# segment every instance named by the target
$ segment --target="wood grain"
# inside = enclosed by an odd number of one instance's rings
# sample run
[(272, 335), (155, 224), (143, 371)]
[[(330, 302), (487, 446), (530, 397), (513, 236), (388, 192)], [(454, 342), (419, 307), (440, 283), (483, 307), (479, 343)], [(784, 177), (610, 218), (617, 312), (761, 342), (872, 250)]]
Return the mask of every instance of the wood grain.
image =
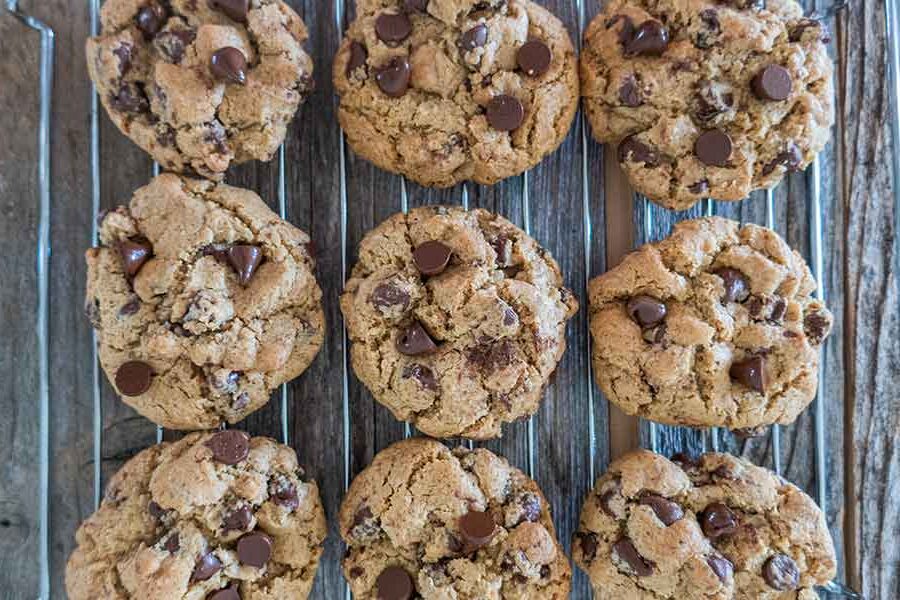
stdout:
[[(494, 210), (530, 231), (561, 263), (569, 287), (584, 301), (586, 281), (617, 262), (633, 243), (646, 240), (643, 206), (635, 202), (611, 155), (592, 140), (580, 117), (559, 151), (529, 173), (492, 187), (469, 185), (429, 191), (358, 159), (344, 144), (336, 120), (329, 64), (353, 9), (352, 2), (290, 1), (310, 27), (308, 49), (316, 62), (316, 90), (295, 120), (285, 147), (286, 217), (311, 234), (318, 248), (318, 273), (324, 296), (329, 335), (319, 356), (307, 372), (288, 386), (289, 438), (309, 476), (319, 482), (331, 527), (313, 597), (344, 598), (339, 565), (342, 547), (333, 523), (346, 481), (366, 466), (377, 451), (404, 436), (404, 426), (378, 405), (345, 367), (345, 343), (337, 300), (363, 234), (405, 205), (462, 204)], [(900, 408), (895, 383), (900, 377), (898, 286), (891, 264), (894, 237), (887, 122), (892, 116), (886, 83), (883, 5), (877, 0), (862, 0), (834, 22), (833, 53), (838, 63), (838, 124), (834, 141), (821, 157), (824, 249), (823, 289), (836, 318), (835, 332), (824, 353), (827, 517), (842, 558), (842, 576), (873, 599), (900, 597)], [(50, 573), (52, 597), (64, 597), (63, 570), (77, 524), (94, 509), (94, 406), (92, 332), (81, 311), (84, 283), (83, 251), (91, 244), (92, 212), (90, 85), (84, 69), (83, 44), (90, 30), (90, 2), (21, 0), (22, 8), (47, 21), (56, 31), (58, 47), (54, 97), (51, 298), (51, 452)], [(39, 583), (37, 531), (38, 424), (34, 324), (35, 289), (34, 252), (37, 217), (36, 151), (38, 38), (7, 15), (0, 13), (0, 209), (0, 272), (7, 283), (0, 291), (0, 388), (2, 448), (0, 452), (0, 596), (36, 598)], [(534, 475), (550, 499), (561, 539), (568, 548), (584, 494), (611, 458), (646, 438), (647, 429), (609, 406), (590, 377), (586, 315), (584, 310), (569, 324), (568, 350), (533, 424), (533, 446), (525, 422), (510, 426), (502, 439), (484, 444), (526, 471), (534, 457)], [(114, 128), (100, 111), (100, 207), (119, 205), (151, 177), (151, 161)], [(101, 484), (131, 455), (155, 441), (156, 428), (120, 402), (100, 374)], [(781, 461), (785, 475), (812, 494), (816, 491), (814, 411), (807, 411), (795, 425), (781, 429)], [(799, 174), (777, 189), (775, 228), (808, 257), (810, 253), (809, 181)], [(254, 189), (273, 207), (278, 207), (278, 162), (238, 167), (227, 181)], [(600, 7), (591, 0), (549, 0), (542, 2), (566, 23), (574, 37)], [(255, 434), (282, 437), (280, 395), (239, 426)], [(723, 433), (722, 447), (770, 467), (773, 463), (771, 436), (744, 441)], [(744, 221), (765, 222), (764, 200), (760, 196), (740, 203), (717, 203), (716, 213)], [(678, 428), (661, 428), (661, 450), (703, 449), (704, 435)], [(663, 237), (676, 220), (689, 215), (654, 208), (649, 238)], [(587, 580), (578, 572), (572, 597), (589, 598)], [(345, 469), (344, 438), (348, 441), (349, 469)]]

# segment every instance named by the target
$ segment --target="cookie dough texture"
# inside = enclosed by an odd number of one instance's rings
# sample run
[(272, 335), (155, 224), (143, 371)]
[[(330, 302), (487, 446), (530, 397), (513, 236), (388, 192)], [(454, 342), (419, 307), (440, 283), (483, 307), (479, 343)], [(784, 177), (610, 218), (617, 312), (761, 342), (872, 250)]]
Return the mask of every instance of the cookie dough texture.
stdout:
[[(208, 0), (108, 0), (101, 9), (102, 34), (87, 41), (87, 60), (90, 76), (109, 115), (119, 129), (169, 171), (198, 174), (220, 180), (229, 166), (249, 160), (270, 160), (285, 137), (287, 126), (313, 86), (311, 58), (301, 49), (308, 36), (304, 23), (286, 3), (276, 0), (250, 0), (244, 22), (233, 20), (225, 10), (214, 10)], [(211, 67), (212, 56), (223, 47), (237, 48), (247, 61), (245, 84), (231, 83), (214, 76)], [(240, 1), (222, 4), (241, 5)]]
[[(399, 442), (379, 453), (371, 465), (355, 478), (340, 508), (340, 533), (348, 548), (342, 566), (355, 600), (377, 600), (377, 576), (390, 566), (400, 567), (413, 579), (416, 597), (426, 600), (452, 598), (464, 600), (534, 599), (561, 600), (569, 596), (571, 574), (568, 559), (556, 539), (548, 503), (534, 482), (502, 458), (485, 449), (469, 450), (462, 448), (452, 451), (437, 441), (422, 438)], [(467, 548), (460, 521), (470, 511), (488, 512), (494, 521), (494, 532), (489, 542), (476, 549)]]
[[(836, 575), (835, 550), (822, 512), (805, 493), (771, 472), (727, 454), (707, 454), (695, 461), (683, 457), (677, 464), (648, 451), (636, 451), (612, 463), (584, 504), (579, 530), (573, 543), (573, 559), (590, 577), (596, 600), (775, 600), (817, 600), (813, 586), (826, 583)], [(773, 564), (787, 565), (780, 572), (772, 568)], [(792, 561), (797, 583), (791, 581)], [(775, 590), (772, 581), (784, 588)]]
[[(326, 534), (325, 517), (316, 482), (304, 482), (294, 451), (267, 438), (246, 438), (250, 449), (246, 459), (230, 466), (216, 461), (209, 443), (215, 434), (193, 433), (176, 442), (152, 446), (129, 461), (109, 482), (100, 508), (81, 525), (76, 535), (77, 546), (69, 560), (66, 572), (66, 589), (70, 600), (123, 600), (140, 598), (150, 600), (197, 599), (212, 598), (214, 592), (232, 585), (244, 600), (279, 600), (287, 598), (306, 598), (310, 592)], [(271, 556), (262, 568), (244, 564), (237, 549), (241, 539), (262, 532), (271, 540)]]
[[(268, 402), (272, 390), (303, 373), (323, 342), (324, 316), (307, 234), (280, 219), (251, 191), (165, 173), (135, 192), (130, 204), (103, 215), (99, 230), (101, 246), (86, 251), (88, 272), (86, 310), (97, 330), (100, 361), (112, 384), (134, 386), (116, 377), (123, 365), (136, 360), (149, 366), (152, 373), (147, 391), (134, 396), (134, 390), (117, 388), (126, 403), (157, 424), (173, 429), (205, 429), (239, 421)], [(256, 247), (263, 259), (245, 285), (225, 256), (235, 245)], [(127, 273), (121, 247), (128, 242), (148, 245), (151, 255), (133, 277)]]
[[(792, 0), (771, 0), (763, 10), (753, 2), (718, 3), (712, 0), (613, 0), (586, 30), (580, 64), (585, 110), (598, 142), (619, 144), (619, 161), (635, 190), (671, 209), (684, 209), (707, 197), (723, 200), (741, 200), (753, 190), (774, 187), (787, 172), (804, 169), (829, 140), (834, 117), (833, 94), (833, 66), (825, 47), (829, 37), (824, 25), (804, 17), (800, 5)], [(782, 66), (793, 80), (788, 98), (778, 101), (761, 99), (753, 92), (753, 79), (768, 65)], [(718, 129), (730, 136), (732, 149), (726, 164), (710, 165), (699, 159), (694, 147), (700, 134)], [(638, 28), (648, 22), (664, 25), (670, 40), (660, 56), (632, 41)]]
[[(542, 391), (566, 348), (565, 326), (579, 305), (569, 290), (563, 287), (560, 269), (549, 253), (508, 220), (481, 209), (466, 211), (460, 208), (424, 207), (393, 216), (366, 235), (359, 246), (359, 257), (340, 301), (351, 342), (351, 361), (356, 374), (378, 401), (391, 410), (398, 419), (411, 422), (423, 432), (436, 437), (463, 436), (480, 440), (500, 436), (502, 424), (534, 414), (539, 405)], [(412, 253), (425, 242), (439, 241), (453, 251), (447, 268), (439, 275), (425, 276), (418, 269)], [(412, 356), (402, 353), (397, 345), (409, 328), (418, 322), (438, 347), (431, 353)]]
[[(352, 23), (334, 61), (333, 77), (336, 91), (341, 96), (339, 119), (350, 145), (358, 154), (385, 170), (400, 173), (422, 185), (444, 187), (468, 180), (488, 185), (528, 170), (557, 148), (569, 130), (577, 108), (579, 87), (575, 52), (566, 28), (553, 14), (529, 0), (461, 0), (399, 1), (361, 0), (356, 3), (357, 19)], [(510, 132), (497, 130), (490, 124), (485, 110), (492, 97), (511, 95), (524, 106), (524, 119), (519, 127)], [(375, 73), (396, 57), (404, 57), (410, 65), (409, 88), (400, 98), (389, 97), (378, 86)], [(553, 56), (546, 72), (530, 77), (517, 64), (517, 51), (529, 40), (538, 40), (548, 46)], [(376, 23), (380, 15), (407, 13), (412, 25), (411, 34), (400, 43), (387, 44), (376, 33)], [(468, 31), (484, 27), (483, 45), (461, 39)], [(353, 43), (364, 47), (363, 64), (352, 69)], [(428, 6), (425, 10), (416, 10), (413, 5)]]
[[(791, 423), (813, 398), (817, 386), (820, 346), (832, 327), (832, 316), (822, 302), (812, 297), (816, 284), (804, 260), (773, 231), (754, 225), (743, 225), (721, 218), (708, 218), (678, 223), (669, 239), (642, 247), (624, 258), (620, 265), (589, 283), (593, 365), (597, 380), (606, 397), (628, 413), (663, 423), (696, 426), (725, 426), (732, 429)], [(644, 295), (665, 305), (665, 318), (655, 326), (644, 328), (629, 314), (629, 302)], [(762, 394), (731, 375), (733, 366), (754, 357), (764, 364), (765, 384)], [(729, 286), (726, 268), (738, 276)]]

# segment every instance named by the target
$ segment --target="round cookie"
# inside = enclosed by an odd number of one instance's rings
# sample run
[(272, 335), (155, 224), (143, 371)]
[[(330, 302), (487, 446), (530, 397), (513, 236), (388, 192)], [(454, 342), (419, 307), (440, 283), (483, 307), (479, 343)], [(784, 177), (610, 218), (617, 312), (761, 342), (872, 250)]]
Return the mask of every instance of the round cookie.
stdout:
[(101, 246), (87, 250), (87, 289), (85, 310), (97, 330), (100, 361), (109, 379), (127, 404), (161, 426), (176, 429), (211, 429), (225, 422), (235, 423), (267, 403), (273, 389), (303, 373), (323, 342), (324, 317), (309, 237), (274, 214), (255, 193), (226, 185), (163, 174), (135, 193), (130, 205), (102, 215), (99, 230)]
[(593, 365), (598, 382), (607, 398), (628, 413), (662, 423), (695, 426), (723, 426), (736, 430), (792, 422), (816, 395), (820, 348), (832, 325), (832, 315), (822, 302), (812, 297), (816, 284), (804, 260), (772, 230), (719, 218), (708, 218), (678, 223), (669, 239), (644, 246), (624, 258), (621, 264), (589, 283)]
[(338, 117), (352, 149), (384, 170), (400, 173), (422, 185), (444, 187), (468, 180), (487, 185), (529, 170), (560, 145), (570, 128), (577, 107), (579, 90), (575, 51), (564, 25), (546, 9), (528, 0), (359, 0), (356, 4), (357, 14), (336, 56), (333, 69), (334, 88), (341, 97)]
[(477, 439), (499, 437), (503, 423), (531, 416), (539, 406), (542, 391), (566, 348), (565, 326), (579, 306), (569, 290), (563, 287), (559, 268), (548, 252), (507, 220), (486, 211), (444, 207), (424, 207), (393, 216), (366, 235), (359, 246), (359, 257), (340, 301), (351, 343), (351, 361), (356, 374), (378, 401), (391, 410), (398, 419), (412, 422), (424, 433), (437, 437), (462, 436)]
[(565, 599), (569, 596), (571, 573), (567, 558), (556, 538), (548, 503), (534, 481), (486, 449), (452, 451), (437, 441), (421, 438), (399, 442), (377, 454), (371, 465), (354, 479), (340, 508), (340, 533), (348, 548), (342, 566), (355, 600), (455, 599), (464, 600)]
[(573, 543), (573, 559), (589, 575), (596, 600), (654, 600), (665, 598), (684, 600), (773, 600), (778, 599), (817, 600), (814, 586), (825, 584), (836, 575), (836, 555), (823, 513), (806, 493), (767, 470), (726, 454), (706, 454), (697, 460), (681, 456), (674, 462), (642, 449), (614, 461), (584, 503), (579, 530)]
[(109, 481), (101, 507), (78, 528), (75, 548), (66, 567), (66, 589), (70, 600), (93, 600), (99, 598), (143, 598), (149, 600), (188, 598), (215, 600), (270, 600), (307, 597), (311, 590), (326, 534), (326, 521), (316, 482), (304, 482), (294, 451), (267, 438), (253, 438), (235, 429), (213, 433), (193, 433), (176, 442), (152, 446), (133, 458)]
[(827, 52), (828, 33), (823, 23), (804, 17), (800, 5), (793, 0), (769, 0), (766, 10), (753, 0), (722, 3), (715, 0), (612, 0), (586, 29), (580, 64), (585, 109), (597, 141), (618, 145), (618, 159), (634, 189), (670, 209), (686, 209), (701, 199), (740, 200), (754, 190), (775, 187), (787, 172), (803, 170), (830, 139), (834, 116), (833, 66)]
[(312, 61), (302, 48), (308, 34), (303, 22), (286, 3), (279, 0), (107, 0), (101, 9), (102, 35), (87, 40), (87, 60), (90, 76), (108, 113), (118, 128), (168, 170), (221, 179), (230, 165), (252, 160), (270, 160), (285, 137), (287, 126), (313, 86)]

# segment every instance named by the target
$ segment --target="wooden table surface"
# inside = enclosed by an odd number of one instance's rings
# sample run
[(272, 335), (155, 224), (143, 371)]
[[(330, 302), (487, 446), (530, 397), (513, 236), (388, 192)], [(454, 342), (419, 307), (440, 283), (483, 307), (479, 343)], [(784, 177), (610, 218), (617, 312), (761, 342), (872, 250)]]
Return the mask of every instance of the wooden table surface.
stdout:
[[(36, 332), (37, 281), (35, 261), (39, 219), (37, 153), (40, 36), (6, 13), (0, 12), (0, 370), (0, 558), (0, 597), (9, 598), (64, 597), (63, 574), (77, 524), (94, 510), (96, 492), (129, 457), (156, 440), (156, 427), (119, 402), (101, 376), (95, 393), (92, 329), (82, 314), (85, 274), (83, 252), (91, 243), (94, 193), (103, 209), (123, 203), (151, 177), (151, 160), (120, 134), (100, 111), (98, 185), (92, 182), (92, 97), (82, 49), (91, 29), (91, 0), (21, 0), (20, 9), (46, 22), (56, 33), (53, 105), (49, 296), (49, 340), (48, 490), (41, 489), (40, 349)], [(400, 209), (404, 193), (410, 206), (462, 202), (496, 211), (525, 227), (558, 258), (570, 287), (584, 300), (586, 279), (602, 272), (644, 237), (643, 211), (606, 153), (584, 133), (579, 118), (560, 150), (526, 175), (489, 187), (471, 185), (430, 191), (378, 170), (342, 148), (329, 65), (343, 29), (353, 13), (352, 1), (296, 0), (291, 2), (310, 27), (309, 50), (316, 62), (316, 90), (293, 124), (286, 145), (286, 216), (315, 239), (330, 335), (312, 368), (289, 385), (289, 439), (311, 476), (319, 481), (332, 527), (313, 597), (344, 598), (339, 563), (341, 548), (334, 522), (346, 479), (367, 466), (375, 452), (403, 436), (403, 429), (345, 369), (345, 349), (338, 306), (343, 273), (365, 231)], [(832, 51), (836, 61), (838, 119), (834, 140), (822, 157), (823, 289), (837, 322), (825, 352), (823, 400), (825, 508), (841, 561), (839, 578), (874, 600), (900, 598), (900, 419), (897, 384), (900, 375), (900, 319), (896, 273), (891, 272), (894, 230), (889, 123), (892, 111), (887, 82), (884, 5), (881, 0), (859, 0), (833, 23)], [(568, 548), (584, 495), (610, 458), (647, 439), (647, 427), (612, 410), (590, 378), (586, 313), (583, 309), (568, 327), (569, 349), (534, 421), (530, 456), (527, 423), (512, 425), (501, 440), (485, 444), (526, 470), (533, 458), (534, 475), (551, 502), (561, 539)], [(815, 497), (817, 489), (815, 411), (809, 410), (794, 425), (781, 429), (780, 460), (785, 475)], [(811, 253), (809, 180), (800, 173), (781, 185), (775, 199), (775, 228), (808, 257)], [(227, 181), (254, 189), (275, 208), (278, 204), (278, 163), (237, 167)], [(591, 0), (544, 0), (578, 39), (580, 29), (600, 8)], [(772, 467), (772, 436), (745, 441), (723, 434), (722, 447)], [(240, 425), (252, 433), (280, 437), (282, 428), (278, 398)], [(762, 197), (735, 204), (717, 203), (717, 213), (763, 224), (765, 215)], [(685, 446), (701, 449), (702, 433), (662, 428), (661, 446), (665, 452)], [(701, 213), (699, 207), (687, 213), (652, 210), (652, 236), (664, 236), (674, 220)], [(589, 598), (586, 578), (576, 574), (573, 598)], [(95, 446), (95, 414), (101, 441)], [(94, 479), (97, 453), (101, 481)], [(345, 380), (349, 414), (344, 414)]]

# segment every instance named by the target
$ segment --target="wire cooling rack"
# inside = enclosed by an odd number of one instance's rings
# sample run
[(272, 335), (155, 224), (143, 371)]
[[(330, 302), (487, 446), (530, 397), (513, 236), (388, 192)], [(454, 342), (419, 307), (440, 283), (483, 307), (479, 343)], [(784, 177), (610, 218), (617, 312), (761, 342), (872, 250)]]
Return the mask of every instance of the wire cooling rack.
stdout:
[[(40, 124), (38, 130), (39, 225), (36, 251), (38, 296), (37, 319), (39, 385), (39, 484), (42, 493), (39, 502), (39, 598), (49, 598), (49, 459), (48, 288), (49, 266), (51, 102), (54, 61), (54, 31), (44, 23), (19, 10), (17, 0), (6, 0), (7, 11), (40, 35)], [(806, 173), (811, 267), (817, 281), (823, 282), (823, 208), (821, 194), (821, 166), (817, 157)], [(900, 13), (896, 0), (884, 0), (890, 71), (890, 101), (894, 110), (891, 131), (895, 149), (900, 143), (900, 121), (897, 111), (900, 88)], [(820, 369), (818, 391), (812, 407), (814, 418), (816, 500), (825, 511), (827, 497), (826, 462), (829, 449), (825, 443), (824, 377)], [(585, 285), (591, 277), (591, 257), (594, 241), (591, 221), (587, 123), (582, 113), (578, 126), (580, 131)], [(94, 505), (98, 507), (101, 497), (101, 478), (102, 419), (100, 395), (101, 375), (95, 348), (93, 359), (93, 390), (94, 408), (93, 431)], [(344, 491), (349, 487), (351, 476), (351, 422), (350, 418), (348, 341), (344, 330), (342, 384)], [(90, 103), (92, 206), (96, 215), (100, 205), (100, 184), (99, 105), (95, 92)], [(348, 232), (347, 161), (343, 135), (339, 151), (342, 279), (346, 280), (348, 272)], [(645, 243), (656, 239), (654, 224), (661, 209), (637, 194), (634, 199), (640, 210), (638, 242)], [(595, 399), (592, 386), (587, 385), (588, 437), (590, 446), (589, 481), (591, 486), (597, 475), (595, 461), (598, 436), (595, 430)], [(641, 427), (642, 445), (656, 451), (663, 436), (671, 435), (675, 428), (644, 422)], [(283, 145), (278, 151), (278, 207), (281, 218), (286, 216), (285, 151)], [(900, 231), (900, 152), (893, 152), (892, 170), (896, 231)], [(289, 430), (287, 385), (283, 385), (278, 393), (281, 413), (280, 440), (289, 444)], [(525, 233), (530, 235), (531, 211), (527, 173), (522, 176), (521, 208)], [(697, 431), (700, 449), (718, 451), (721, 443), (719, 429)], [(535, 471), (534, 418), (527, 423), (527, 471), (532, 476)], [(774, 471), (780, 474), (780, 429), (774, 425), (770, 430)], [(835, 581), (821, 588), (823, 592), (847, 598), (863, 597)], [(765, 225), (773, 229), (775, 211), (772, 190), (767, 190), (765, 195)], [(572, 0), (579, 19), (578, 44), (586, 24), (585, 0)], [(87, 0), (90, 6), (92, 36), (99, 32), (99, 0)], [(345, 0), (335, 0), (336, 31), (344, 31)], [(405, 213), (408, 209), (406, 182), (400, 178), (400, 207)], [(713, 200), (705, 200), (701, 212), (706, 216), (715, 215), (717, 207)], [(459, 203), (468, 209), (468, 188), (463, 186)], [(841, 3), (828, 10), (831, 15), (847, 6)], [(824, 286), (820, 285), (815, 293), (824, 301)], [(97, 243), (97, 226), (94, 222), (91, 241)], [(409, 438), (414, 432), (407, 423), (403, 434)], [(163, 430), (157, 427), (157, 440), (162, 440)], [(591, 378), (589, 355), (586, 377)], [(812, 0), (810, 8), (815, 12), (817, 0)], [(154, 164), (153, 175), (159, 174), (159, 166)], [(350, 598), (349, 588), (345, 587), (345, 597)], [(900, 251), (893, 254), (900, 261)]]

